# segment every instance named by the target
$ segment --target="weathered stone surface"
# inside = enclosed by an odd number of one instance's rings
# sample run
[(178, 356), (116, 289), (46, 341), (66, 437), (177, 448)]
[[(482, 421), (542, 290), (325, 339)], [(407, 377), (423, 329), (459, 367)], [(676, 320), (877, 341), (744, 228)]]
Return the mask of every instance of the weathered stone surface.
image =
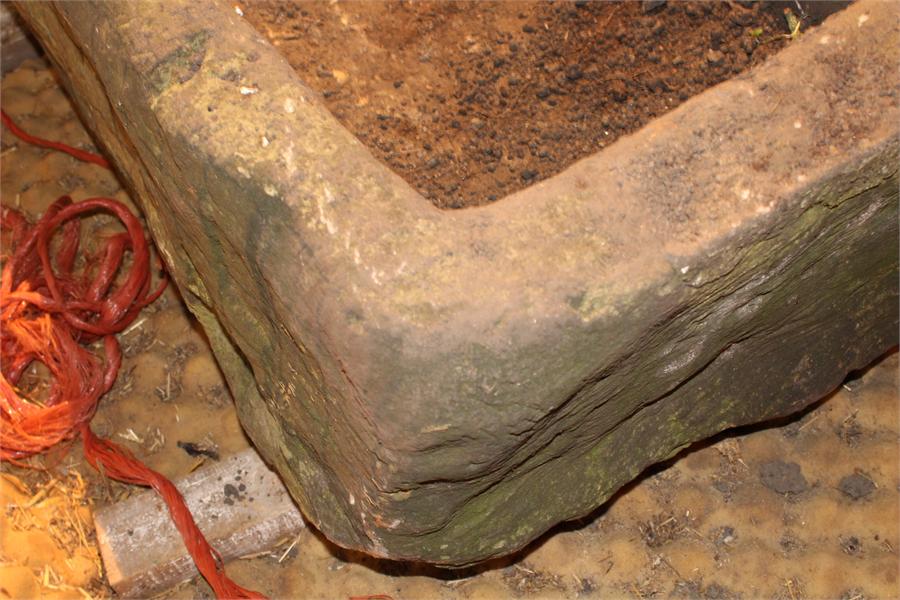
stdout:
[(630, 136), (553, 178), (484, 208), (441, 213), (376, 161), (320, 104), (273, 49), (226, 6), (195, 3), (23, 3), (19, 5), (57, 63), (87, 122), (110, 154), (144, 208), (155, 238), (191, 309), (205, 326), (237, 400), (242, 422), (263, 455), (276, 467), (306, 515), (336, 543), (384, 556), (459, 565), (513, 551), (559, 521), (585, 515), (648, 465), (724, 428), (791, 413), (830, 391), (849, 370), (861, 367), (897, 341), (898, 12), (896, 4), (862, 0), (801, 39), (758, 70), (710, 90)]

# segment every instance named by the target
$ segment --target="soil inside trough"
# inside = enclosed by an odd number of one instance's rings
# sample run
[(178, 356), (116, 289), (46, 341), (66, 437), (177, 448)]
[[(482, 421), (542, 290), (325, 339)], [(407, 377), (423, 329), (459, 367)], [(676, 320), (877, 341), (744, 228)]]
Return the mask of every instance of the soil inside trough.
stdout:
[[(785, 8), (801, 14), (795, 2), (671, 2), (655, 8), (648, 2), (252, 2), (237, 9), (279, 49), (303, 80), (320, 93), (331, 112), (380, 159), (440, 208), (458, 208), (488, 203), (560, 172), (576, 161), (601, 149), (700, 92), (759, 63), (789, 42)], [(847, 2), (801, 3), (806, 17), (801, 32), (844, 6)]]

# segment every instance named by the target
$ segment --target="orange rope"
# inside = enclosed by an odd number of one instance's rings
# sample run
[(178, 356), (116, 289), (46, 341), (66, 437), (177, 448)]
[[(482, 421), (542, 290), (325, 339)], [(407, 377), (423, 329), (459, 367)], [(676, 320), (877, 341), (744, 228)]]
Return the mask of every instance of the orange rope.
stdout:
[[(80, 433), (89, 464), (116, 480), (151, 487), (160, 494), (197, 567), (219, 598), (265, 598), (259, 593), (242, 588), (225, 575), (221, 557), (207, 542), (174, 484), (136, 459), (127, 449), (94, 435), (89, 426), (101, 396), (111, 389), (122, 361), (117, 334), (134, 321), (142, 308), (159, 297), (168, 282), (164, 279), (151, 293), (150, 250), (140, 222), (123, 203), (107, 198), (93, 198), (76, 203), (63, 195), (32, 225), (16, 210), (4, 207), (0, 220), (7, 254), (0, 276), (0, 454), (0, 460), (15, 462), (41, 452)], [(90, 265), (77, 274), (73, 270), (80, 242), (78, 218), (97, 211), (112, 212), (127, 230), (108, 239), (101, 252), (85, 261)], [(29, 135), (17, 127), (5, 112), (0, 111), (3, 122), (13, 134), (30, 143), (66, 152), (76, 158), (109, 168), (107, 160), (95, 154)], [(28, 367), (35, 361), (43, 363), (51, 374), (49, 388), (40, 400), (26, 397), (17, 385)], [(113, 285), (128, 251), (132, 259), (120, 285)], [(84, 345), (103, 339), (103, 358), (89, 352)], [(58, 232), (62, 237), (51, 257), (51, 241)]]

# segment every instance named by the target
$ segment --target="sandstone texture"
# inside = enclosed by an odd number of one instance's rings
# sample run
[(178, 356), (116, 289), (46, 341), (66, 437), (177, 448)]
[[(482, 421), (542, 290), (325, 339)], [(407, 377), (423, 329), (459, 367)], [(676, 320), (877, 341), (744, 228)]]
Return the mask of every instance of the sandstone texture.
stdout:
[(556, 523), (588, 514), (649, 465), (723, 429), (792, 413), (832, 390), (844, 377), (898, 343), (898, 9), (895, 3), (860, 0), (751, 73), (718, 86), (560, 174), (488, 206), (460, 211), (439, 211), (381, 164), (333, 118), (271, 46), (224, 3), (19, 3), (18, 7), (59, 68), (80, 112), (143, 208), (153, 236), (190, 308), (204, 326), (234, 394), (242, 423), (264, 457), (276, 468), (306, 516), (333, 541), (377, 555), (449, 565), (469, 564), (516, 550)]

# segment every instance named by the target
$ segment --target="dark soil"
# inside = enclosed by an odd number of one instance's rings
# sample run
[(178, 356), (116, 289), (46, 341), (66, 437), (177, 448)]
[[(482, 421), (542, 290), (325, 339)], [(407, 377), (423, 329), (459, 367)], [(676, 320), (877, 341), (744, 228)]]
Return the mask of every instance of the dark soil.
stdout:
[[(487, 203), (555, 174), (707, 88), (757, 64), (789, 42), (782, 36), (788, 29), (779, 3), (669, 3), (645, 13), (652, 3), (418, 2), (309, 3), (259, 2), (244, 8), (245, 16), (276, 45), (303, 79), (322, 94), (330, 110), (380, 158), (439, 207), (455, 208)], [(810, 23), (819, 22), (826, 11), (810, 9)]]
[(876, 489), (875, 485), (871, 478), (861, 473), (855, 473), (842, 478), (839, 484), (839, 490), (845, 495), (854, 501), (859, 500), (868, 496)]
[[(783, 8), (795, 3), (705, 2), (669, 2), (655, 8), (653, 2), (364, 2), (255, 2), (240, 6), (246, 18), (276, 45), (305, 82), (321, 94), (330, 111), (382, 160), (440, 208), (455, 208), (488, 203), (554, 174), (638, 128), (698, 93), (757, 64), (789, 43)], [(804, 29), (845, 3), (810, 8)]]
[(795, 494), (804, 492), (810, 487), (802, 473), (801, 468), (797, 463), (775, 460), (763, 464), (760, 470), (760, 478), (763, 484), (768, 488), (779, 494)]

